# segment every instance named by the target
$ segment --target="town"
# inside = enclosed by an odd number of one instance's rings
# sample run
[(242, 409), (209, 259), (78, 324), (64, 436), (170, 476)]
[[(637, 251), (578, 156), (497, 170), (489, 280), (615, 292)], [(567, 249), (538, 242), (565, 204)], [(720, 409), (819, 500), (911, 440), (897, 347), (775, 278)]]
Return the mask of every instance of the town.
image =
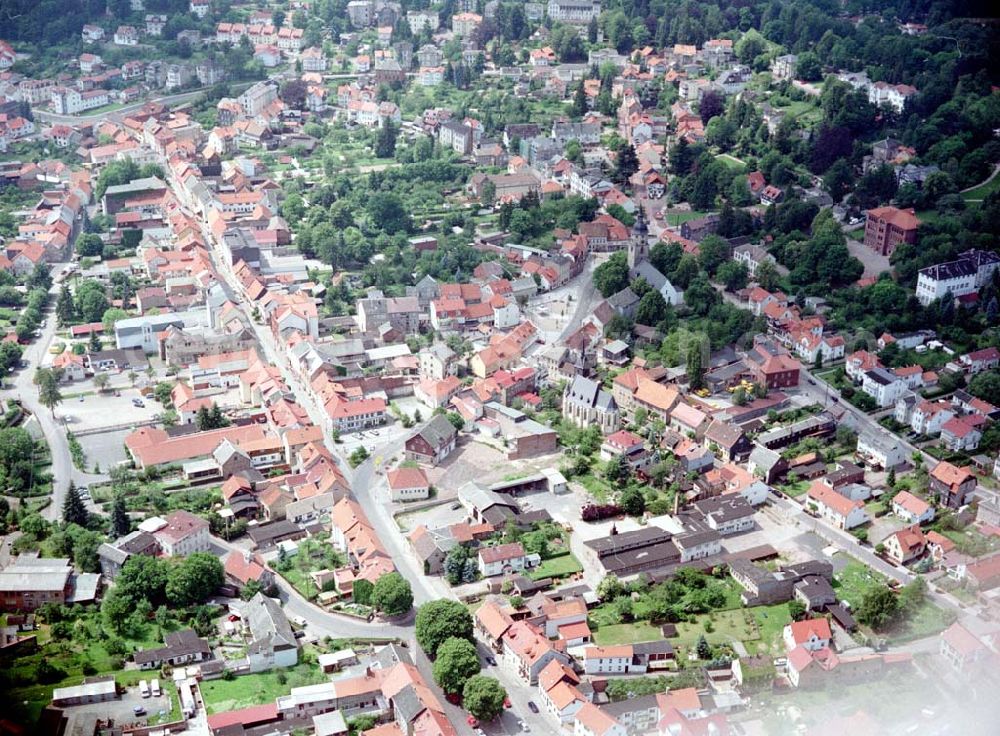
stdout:
[(498, 736), (525, 733), (588, 736), (987, 734), (995, 732), (1000, 656), (1000, 84), (995, 17), (938, 4), (889, 2), (877, 12), (804, 0), (713, 2), (288, 0), (230, 3), (219, 0), (13, 1), (0, 33), (0, 687), (8, 694), (0, 734), (246, 736)]

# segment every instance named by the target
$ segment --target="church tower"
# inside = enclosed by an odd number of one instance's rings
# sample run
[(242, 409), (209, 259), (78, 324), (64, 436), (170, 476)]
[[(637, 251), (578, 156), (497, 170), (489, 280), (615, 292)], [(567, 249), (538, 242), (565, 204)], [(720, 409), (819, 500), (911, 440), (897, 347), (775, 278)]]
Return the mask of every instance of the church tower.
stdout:
[(633, 226), (630, 241), (628, 247), (628, 264), (630, 273), (636, 269), (638, 265), (648, 260), (649, 256), (649, 235), (643, 207), (640, 206), (635, 224)]

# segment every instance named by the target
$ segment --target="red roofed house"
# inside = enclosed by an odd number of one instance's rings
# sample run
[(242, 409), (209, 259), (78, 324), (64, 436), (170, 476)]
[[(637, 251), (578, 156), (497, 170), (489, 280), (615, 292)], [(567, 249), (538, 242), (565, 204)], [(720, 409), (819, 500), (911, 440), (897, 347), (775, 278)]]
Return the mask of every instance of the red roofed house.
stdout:
[(616, 719), (595, 705), (589, 702), (584, 704), (577, 713), (574, 725), (574, 736), (626, 736), (627, 730)]
[(257, 582), (262, 590), (266, 590), (272, 587), (274, 583), (274, 573), (264, 566), (259, 556), (246, 552), (233, 551), (228, 554), (224, 563), (224, 573), (226, 582), (240, 589), (252, 581)]
[(566, 665), (570, 662), (566, 654), (557, 648), (561, 646), (561, 642), (550, 642), (539, 628), (525, 621), (516, 621), (504, 633), (501, 640), (502, 648), (500, 655), (501, 662), (530, 685), (537, 684), (540, 672), (552, 661), (557, 660)]
[(902, 518), (911, 524), (921, 524), (933, 521), (935, 514), (934, 508), (927, 502), (904, 490), (894, 496), (891, 504), (893, 513)]
[(882, 541), (886, 555), (892, 560), (898, 564), (904, 565), (922, 556), (926, 550), (927, 544), (926, 538), (920, 529), (919, 524), (899, 530)]
[(989, 647), (959, 622), (955, 622), (941, 634), (939, 653), (957, 670), (964, 671), (972, 665), (993, 655)]
[(864, 504), (859, 500), (853, 501), (839, 493), (820, 481), (814, 481), (808, 491), (807, 507), (840, 528), (847, 530), (868, 523), (870, 518), (864, 508)]
[(967, 469), (958, 467), (946, 461), (938, 463), (930, 473), (930, 491), (937, 496), (940, 504), (949, 508), (959, 508), (966, 504), (968, 496), (975, 490), (977, 483), (975, 476)]
[(426, 475), (421, 468), (413, 467), (402, 467), (388, 472), (386, 476), (392, 501), (410, 501), (428, 499), (430, 492), (430, 485)]
[(915, 243), (920, 220), (916, 217), (912, 208), (904, 210), (889, 206), (868, 210), (865, 229), (864, 243), (867, 247), (884, 256), (891, 256), (898, 245), (902, 243)]
[(832, 635), (829, 623), (825, 617), (794, 622), (785, 626), (783, 632), (783, 637), (787, 650), (791, 651), (799, 646), (813, 652), (829, 647)]

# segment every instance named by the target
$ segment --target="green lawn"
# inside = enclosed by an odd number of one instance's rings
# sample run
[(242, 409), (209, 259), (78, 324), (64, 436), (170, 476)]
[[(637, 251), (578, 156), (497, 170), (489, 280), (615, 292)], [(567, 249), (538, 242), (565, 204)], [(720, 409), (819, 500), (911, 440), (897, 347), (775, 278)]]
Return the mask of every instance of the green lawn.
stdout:
[(964, 530), (947, 530), (942, 533), (955, 543), (957, 550), (965, 554), (975, 557), (983, 556), (1000, 548), (1000, 541), (994, 536), (987, 536), (970, 527)]
[(739, 172), (744, 171), (746, 167), (745, 163), (728, 154), (718, 154), (716, 159), (732, 170)]
[(291, 669), (245, 675), (229, 680), (222, 679), (206, 681), (201, 684), (201, 691), (209, 714), (274, 702), (277, 697), (288, 694), (291, 688), (325, 682), (328, 678), (315, 665), (302, 663)]
[[(678, 635), (674, 643), (687, 648), (693, 648), (702, 634), (710, 644), (731, 644), (734, 639), (746, 643), (757, 641), (760, 637), (757, 625), (749, 611), (741, 609), (700, 615), (695, 622), (683, 622), (677, 624)], [(712, 630), (707, 632), (706, 626)], [(748, 645), (748, 650), (753, 645)]]
[(976, 187), (962, 194), (963, 199), (967, 201), (979, 201), (984, 199), (990, 194), (1000, 190), (1000, 175), (994, 177), (991, 181)]
[(846, 600), (855, 608), (859, 606), (866, 591), (874, 584), (884, 581), (884, 577), (878, 573), (874, 572), (862, 563), (852, 559), (845, 568), (835, 575), (833, 584), (838, 597), (841, 601)]
[(939, 607), (929, 600), (925, 599), (916, 611), (908, 615), (888, 632), (891, 640), (895, 644), (929, 637), (942, 631), (955, 621), (955, 616), (953, 612)]
[(788, 609), (788, 602), (776, 605), (755, 607), (751, 610), (754, 616), (759, 632), (758, 653), (769, 652), (776, 655), (783, 653), (784, 649), (781, 640), (784, 627), (791, 622), (791, 616)]
[(799, 480), (792, 483), (786, 483), (779, 486), (780, 490), (792, 497), (798, 497), (804, 495), (808, 490), (811, 485), (811, 482), (807, 480)]
[(663, 211), (664, 220), (663, 221), (665, 225), (676, 227), (685, 222), (703, 217), (707, 214), (706, 212), (694, 211), (669, 212)]
[(618, 624), (600, 627), (594, 633), (594, 640), (596, 644), (603, 646), (621, 645), (663, 639), (659, 628), (644, 621), (627, 624)]
[(558, 556), (543, 560), (540, 565), (529, 573), (529, 577), (533, 580), (537, 580), (548, 577), (557, 578), (566, 577), (578, 572), (582, 571), (583, 568), (579, 561), (570, 553), (566, 553)]

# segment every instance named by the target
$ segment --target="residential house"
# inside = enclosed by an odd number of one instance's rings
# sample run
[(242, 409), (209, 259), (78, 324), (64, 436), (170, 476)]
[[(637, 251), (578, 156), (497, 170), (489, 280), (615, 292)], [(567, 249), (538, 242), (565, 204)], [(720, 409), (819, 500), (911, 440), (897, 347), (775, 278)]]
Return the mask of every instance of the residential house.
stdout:
[(807, 506), (816, 512), (823, 518), (838, 527), (847, 530), (851, 529), (869, 522), (870, 518), (864, 508), (864, 504), (859, 500), (853, 501), (834, 490), (822, 482), (813, 482), (808, 491)]
[(975, 476), (966, 468), (956, 466), (946, 461), (941, 461), (930, 471), (930, 492), (936, 496), (939, 504), (948, 508), (956, 509), (966, 504), (972, 492), (976, 489), (977, 483)]
[(457, 440), (457, 431), (445, 415), (436, 415), (405, 442), (405, 454), (407, 459), (434, 465), (441, 463), (455, 448)]

